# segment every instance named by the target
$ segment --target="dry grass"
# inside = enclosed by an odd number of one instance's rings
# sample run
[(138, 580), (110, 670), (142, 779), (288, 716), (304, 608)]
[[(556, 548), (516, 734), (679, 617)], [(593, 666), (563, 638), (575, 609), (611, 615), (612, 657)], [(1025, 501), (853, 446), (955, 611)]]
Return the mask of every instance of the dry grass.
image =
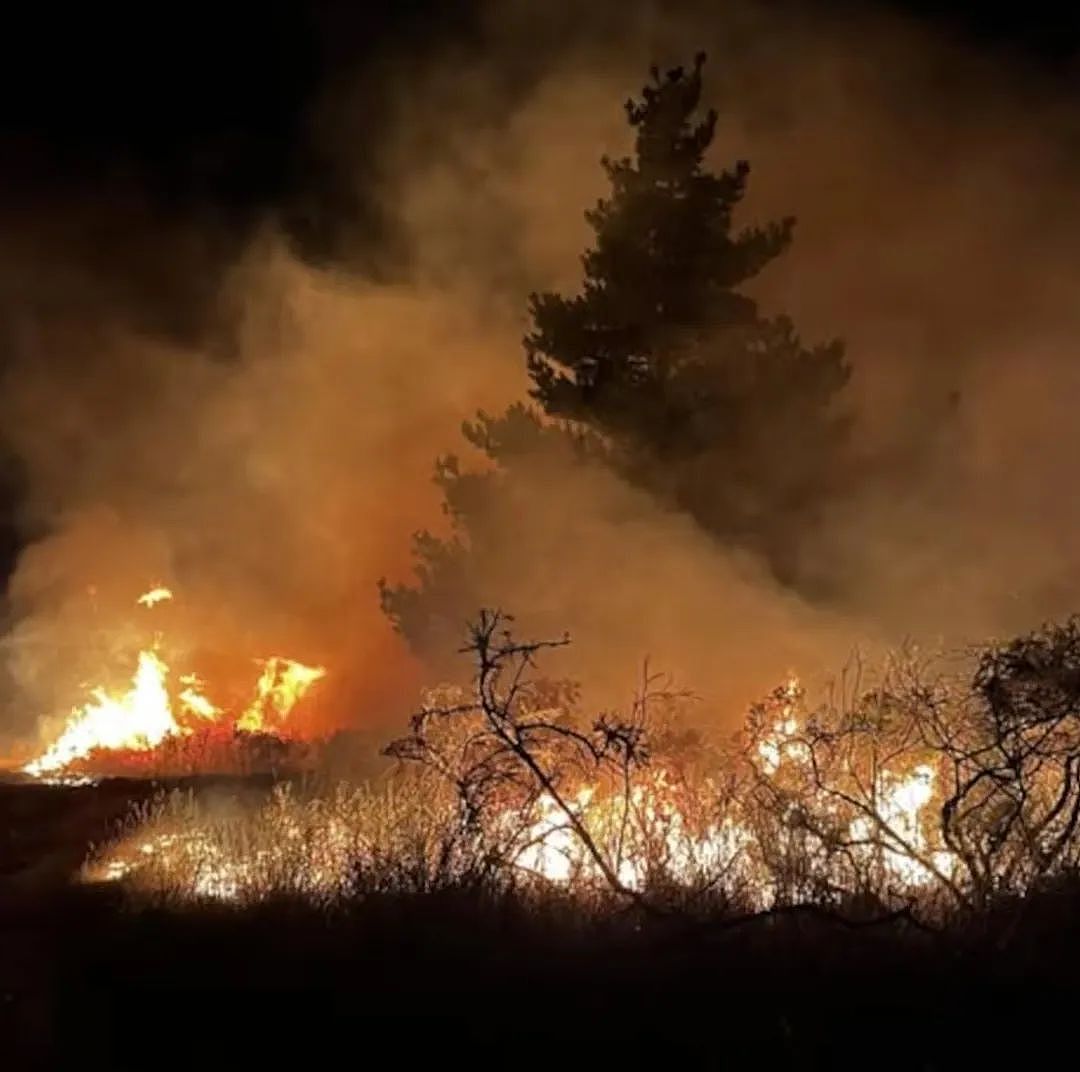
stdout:
[(93, 855), (83, 870), (87, 880), (122, 879), (140, 896), (178, 902), (218, 899), (245, 905), (286, 897), (334, 907), (374, 893), (419, 893), (458, 888), (570, 899), (589, 905), (750, 913), (804, 907), (881, 916), (916, 912), (924, 921), (981, 910), (1002, 897), (1022, 896), (1076, 874), (1080, 842), (1080, 624), (1070, 623), (979, 654), (974, 675), (947, 678), (907, 659), (893, 664), (869, 692), (810, 710), (793, 682), (755, 708), (737, 739), (708, 753), (677, 731), (677, 705), (640, 702), (630, 722), (599, 721), (583, 730), (570, 690), (524, 683), (520, 673), (503, 675), (507, 659), (530, 665), (536, 646), (492, 648), (477, 695), (437, 692), (413, 722), (411, 735), (391, 747), (404, 764), (367, 786), (316, 778), (280, 783), (254, 807), (229, 798), (173, 792), (135, 810), (115, 839)]
[(227, 724), (214, 724), (198, 728), (184, 736), (167, 737), (152, 749), (98, 749), (69, 764), (63, 773), (67, 777), (113, 778), (134, 777), (172, 779), (211, 774), (242, 775), (294, 773), (313, 767), (319, 758), (317, 745), (270, 734), (239, 731)]
[(171, 902), (211, 899), (247, 904), (290, 896), (327, 905), (375, 888), (424, 889), (434, 882), (445, 831), (446, 801), (401, 779), (374, 787), (343, 783), (328, 787), (314, 782), (279, 782), (266, 799), (256, 804), (218, 795), (205, 796), (192, 790), (171, 790), (133, 809), (112, 841), (93, 850), (82, 871), (88, 881), (123, 879), (140, 897)]

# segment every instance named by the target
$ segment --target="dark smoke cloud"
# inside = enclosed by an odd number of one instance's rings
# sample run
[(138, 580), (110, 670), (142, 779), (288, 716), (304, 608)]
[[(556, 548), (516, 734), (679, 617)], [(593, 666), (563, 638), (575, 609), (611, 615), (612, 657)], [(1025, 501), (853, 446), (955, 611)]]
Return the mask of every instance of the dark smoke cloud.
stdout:
[[(337, 176), (358, 175), (356, 202), (375, 206), (394, 242), (373, 250), (371, 232), (343, 214), (331, 264), (306, 263), (279, 217), (243, 239), (211, 220), (159, 219), (126, 190), (107, 211), (68, 199), (26, 211), (0, 261), (0, 301), (7, 314), (1, 424), (28, 480), (22, 520), (38, 537), (23, 551), (11, 582), (4, 653), (11, 683), (2, 723), (9, 739), (32, 737), (39, 717), (64, 711), (86, 681), (123, 672), (122, 656), (149, 631), (131, 603), (151, 580), (174, 584), (179, 597), (165, 622), (176, 653), (242, 678), (251, 657), (279, 651), (330, 667), (321, 723), (372, 724), (407, 710), (424, 676), (378, 612), (375, 579), (407, 574), (409, 532), (441, 521), (428, 477), (433, 456), (460, 447), (459, 420), (522, 395), (523, 298), (530, 288), (574, 288), (588, 232), (580, 212), (605, 191), (598, 156), (629, 147), (621, 100), (638, 89), (649, 62), (672, 63), (709, 51), (707, 95), (721, 110), (715, 164), (746, 155), (754, 166), (744, 222), (793, 213), (800, 218), (795, 249), (759, 281), (765, 309), (790, 312), (808, 339), (845, 336), (856, 370), (860, 449), (884, 476), (852, 493), (804, 550), (844, 576), (844, 601), (824, 609), (780, 590), (757, 564), (717, 546), (683, 518), (657, 512), (609, 477), (551, 472), (522, 489), (522, 521), (498, 570), (500, 590), (527, 627), (579, 637), (564, 663), (607, 694), (631, 688), (644, 654), (701, 692), (721, 721), (790, 671), (836, 670), (856, 642), (872, 650), (905, 638), (958, 644), (1071, 610), (1077, 599), (1076, 506), (1069, 479), (1077, 440), (1073, 293), (1077, 280), (1075, 109), (1015, 59), (978, 57), (895, 18), (828, 19), (799, 8), (592, 5), (588, 11), (523, 3), (491, 7), (478, 44), (396, 51), (352, 82), (335, 79), (312, 118), (312, 139)], [(569, 514), (581, 535), (574, 553), (551, 560), (552, 533)]]

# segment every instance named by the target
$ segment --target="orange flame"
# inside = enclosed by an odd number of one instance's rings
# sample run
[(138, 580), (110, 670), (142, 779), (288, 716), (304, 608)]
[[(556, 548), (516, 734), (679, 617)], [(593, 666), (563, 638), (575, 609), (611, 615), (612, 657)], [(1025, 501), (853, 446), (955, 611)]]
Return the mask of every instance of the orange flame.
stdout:
[(184, 732), (173, 716), (165, 683), (168, 667), (153, 651), (145, 650), (140, 653), (131, 688), (119, 698), (112, 697), (102, 688), (94, 688), (91, 701), (81, 709), (76, 709), (63, 732), (44, 754), (24, 767), (24, 772), (37, 776), (56, 772), (96, 749), (121, 749), (147, 750), (154, 747), (167, 737)]
[(325, 676), (326, 670), (321, 667), (311, 667), (280, 656), (273, 656), (261, 663), (263, 669), (256, 686), (256, 697), (237, 722), (237, 729), (250, 732), (266, 732), (281, 727), (296, 704), (316, 682)]
[[(546, 792), (525, 805), (511, 803), (491, 816), (492, 831), (506, 848), (506, 861), (516, 872), (571, 891), (601, 890), (614, 879), (623, 890), (647, 892), (654, 881), (691, 890), (714, 889), (719, 881), (742, 903), (765, 909), (784, 893), (770, 859), (789, 846), (811, 854), (802, 858), (836, 889), (845, 888), (846, 865), (882, 868), (889, 887), (913, 894), (955, 876), (960, 861), (940, 846), (933, 825), (937, 771), (929, 762), (902, 769), (877, 768), (872, 775), (873, 816), (839, 812), (840, 835), (846, 830), (851, 842), (838, 864), (825, 843), (808, 841), (800, 827), (760, 828), (754, 812), (732, 797), (721, 809), (722, 786), (707, 776), (702, 782), (662, 763), (635, 770), (628, 780), (606, 778)], [(112, 848), (85, 872), (90, 881), (120, 880), (143, 873), (154, 883), (167, 883), (180, 897), (237, 900), (271, 895), (287, 874), (291, 889), (318, 898), (343, 894), (357, 866), (385, 862), (394, 834), (371, 797), (342, 808), (340, 795), (283, 804), (283, 799), (250, 820), (265, 825), (265, 836), (248, 837), (241, 818), (231, 834), (191, 810), (159, 818)], [(780, 692), (776, 719), (757, 742), (755, 760), (764, 774), (807, 786), (808, 804), (826, 816), (838, 813), (809, 773), (815, 762), (799, 705), (801, 690), (793, 679)], [(302, 693), (323, 675), (324, 671), (277, 658), (265, 661), (255, 700), (239, 721), (257, 728), (285, 714)], [(306, 857), (310, 844), (319, 844), (318, 859)]]
[[(116, 696), (103, 687), (95, 687), (87, 704), (73, 709), (57, 739), (43, 753), (22, 768), (23, 772), (37, 777), (52, 775), (100, 750), (148, 752), (169, 738), (191, 735), (193, 721), (232, 721), (229, 715), (204, 695), (202, 682), (192, 673), (178, 679), (182, 687), (173, 701), (168, 685), (169, 668), (154, 645), (139, 652), (137, 666), (129, 689)], [(293, 707), (326, 672), (323, 667), (311, 667), (276, 655), (266, 660), (256, 687), (256, 698), (235, 722), (234, 729), (244, 732), (280, 732)], [(174, 597), (170, 590), (158, 585), (140, 596), (136, 603), (147, 608)]]

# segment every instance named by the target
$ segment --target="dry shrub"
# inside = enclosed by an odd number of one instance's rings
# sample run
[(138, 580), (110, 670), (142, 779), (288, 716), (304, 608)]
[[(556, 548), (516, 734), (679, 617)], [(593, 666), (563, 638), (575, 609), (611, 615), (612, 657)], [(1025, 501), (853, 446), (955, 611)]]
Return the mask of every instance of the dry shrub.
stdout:
[(283, 737), (273, 733), (240, 731), (230, 724), (215, 724), (201, 727), (183, 735), (166, 737), (151, 749), (96, 749), (64, 767), (65, 775), (95, 778), (124, 777), (155, 778), (181, 778), (193, 775), (220, 774), (224, 775), (293, 774), (313, 768), (318, 760), (318, 743)]
[(714, 747), (684, 730), (687, 696), (660, 689), (647, 673), (629, 716), (584, 718), (573, 686), (529, 675), (541, 645), (516, 643), (499, 615), (482, 619), (472, 634), (479, 670), (474, 690), (443, 688), (430, 691), (408, 734), (387, 749), (403, 763), (374, 784), (280, 783), (255, 807), (175, 791), (136, 811), (119, 837), (87, 865), (87, 878), (127, 878), (138, 893), (179, 901), (218, 898), (246, 904), (281, 896), (339, 905), (375, 893), (421, 893), (454, 887), (535, 896), (565, 895), (594, 906), (629, 904), (650, 912), (721, 911), (747, 917), (804, 906), (863, 919), (909, 918), (937, 922), (1076, 874), (1080, 852), (1080, 625), (1075, 620), (975, 652), (959, 666), (898, 655), (871, 688), (848, 682), (823, 704), (812, 708), (794, 681), (754, 707), (737, 737)]

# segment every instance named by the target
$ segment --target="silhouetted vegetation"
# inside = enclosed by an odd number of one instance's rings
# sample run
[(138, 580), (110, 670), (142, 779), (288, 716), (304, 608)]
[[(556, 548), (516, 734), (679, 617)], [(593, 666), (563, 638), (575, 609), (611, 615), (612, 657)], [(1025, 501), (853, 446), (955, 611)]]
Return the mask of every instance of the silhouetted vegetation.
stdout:
[(1080, 695), (1076, 681), (1078, 623), (1072, 620), (978, 652), (958, 667), (901, 653), (869, 688), (852, 681), (813, 707), (793, 681), (756, 706), (735, 736), (712, 743), (686, 730), (686, 695), (661, 688), (648, 673), (628, 714), (582, 713), (574, 685), (536, 676), (536, 657), (557, 643), (516, 640), (504, 615), (485, 611), (469, 631), (474, 684), (431, 689), (406, 734), (386, 750), (404, 765), (369, 787), (317, 779), (279, 788), (259, 810), (205, 807), (189, 795), (172, 795), (144, 807), (86, 866), (91, 880), (125, 878), (138, 897), (182, 903), (209, 899), (251, 904), (289, 895), (336, 907), (375, 893), (466, 889), (587, 904), (591, 911), (623, 910), (743, 924), (785, 911), (814, 912), (860, 926), (900, 917), (937, 931), (1076, 877), (1080, 854)]
[[(391, 753), (405, 764), (380, 786), (193, 781), (156, 800), (153, 785), (131, 781), (80, 787), (0, 786), (5, 831), (34, 834), (33, 844), (8, 845), (0, 878), (0, 905), (10, 936), (0, 982), (20, 1029), (11, 1037), (19, 1068), (70, 1062), (92, 1038), (113, 1066), (160, 1034), (163, 1009), (200, 1008), (200, 1032), (173, 1040), (179, 1054), (239, 1052), (276, 1058), (294, 1041), (306, 1055), (386, 1018), (493, 1045), (529, 1040), (623, 1060), (636, 1056), (746, 1061), (764, 1052), (773, 1063), (836, 1067), (858, 1064), (934, 1068), (975, 1055), (991, 1039), (957, 1029), (957, 1002), (977, 1001), (986, 1015), (1005, 1016), (1028, 1056), (1057, 1000), (1070, 992), (1078, 897), (1076, 767), (1080, 760), (1079, 622), (1072, 620), (973, 653), (958, 665), (900, 654), (870, 688), (856, 674), (812, 710), (792, 682), (754, 708), (742, 733), (711, 748), (680, 725), (681, 696), (647, 674), (628, 716), (581, 717), (573, 688), (538, 675), (534, 659), (547, 645), (514, 640), (502, 615), (484, 614), (469, 635), (475, 687), (435, 689)], [(110, 865), (126, 881), (68, 885), (78, 855), (110, 831), (114, 845), (87, 866)], [(304, 1037), (252, 1029), (268, 1005), (284, 1010)], [(540, 841), (565, 858), (555, 866), (536, 852)], [(117, 837), (115, 819), (129, 800), (137, 804)], [(895, 1039), (897, 1062), (881, 1052), (883, 1038)]]
[[(584, 280), (578, 295), (533, 294), (525, 352), (535, 408), (519, 403), (497, 418), (483, 413), (464, 427), (465, 437), (495, 465), (486, 471), (466, 471), (452, 454), (437, 462), (436, 476), (454, 532), (445, 540), (424, 531), (415, 538), (416, 586), (382, 586), (383, 607), (408, 641), (427, 654), (445, 646), (470, 608), (492, 600), (492, 561), (503, 552), (520, 508), (508, 486), (552, 462), (604, 465), (669, 508), (685, 512), (719, 541), (761, 554), (783, 582), (799, 584), (798, 540), (829, 507), (830, 496), (843, 481), (849, 416), (839, 403), (849, 372), (840, 343), (807, 348), (786, 316), (766, 317), (742, 288), (789, 246), (793, 219), (737, 231), (733, 218), (746, 190), (750, 166), (744, 161), (716, 175), (704, 166), (714, 135), (717, 113), (698, 115), (704, 58), (698, 55), (692, 70), (652, 71), (652, 82), (625, 109), (636, 139), (633, 158), (603, 159), (612, 194), (585, 214), (596, 240), (582, 258)], [(559, 539), (570, 544), (577, 538), (571, 516)], [(557, 466), (547, 479), (560, 480)]]

